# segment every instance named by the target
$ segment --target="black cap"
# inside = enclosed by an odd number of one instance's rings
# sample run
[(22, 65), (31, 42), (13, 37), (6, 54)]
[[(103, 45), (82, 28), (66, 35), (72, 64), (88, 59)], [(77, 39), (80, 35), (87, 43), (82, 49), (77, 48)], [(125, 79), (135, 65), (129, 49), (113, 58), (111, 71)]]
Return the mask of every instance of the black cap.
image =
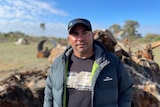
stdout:
[(92, 29), (90, 21), (89, 21), (86, 19), (81, 18), (77, 18), (72, 20), (71, 20), (68, 25), (68, 33), (70, 34), (72, 29), (73, 29), (74, 26), (78, 24), (82, 24), (86, 26), (90, 32), (91, 30), (92, 32)]

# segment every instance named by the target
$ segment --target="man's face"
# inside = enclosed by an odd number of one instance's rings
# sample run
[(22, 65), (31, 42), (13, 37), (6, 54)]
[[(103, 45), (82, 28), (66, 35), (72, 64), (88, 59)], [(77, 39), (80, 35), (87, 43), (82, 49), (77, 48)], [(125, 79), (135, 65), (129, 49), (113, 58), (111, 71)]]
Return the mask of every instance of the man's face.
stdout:
[(93, 53), (92, 43), (93, 45), (93, 34), (90, 30), (89, 32), (84, 25), (78, 25), (74, 27), (71, 34), (69, 34), (68, 39), (69, 42), (72, 47), (74, 52), (76, 56), (82, 56), (86, 57), (91, 56), (89, 55)]

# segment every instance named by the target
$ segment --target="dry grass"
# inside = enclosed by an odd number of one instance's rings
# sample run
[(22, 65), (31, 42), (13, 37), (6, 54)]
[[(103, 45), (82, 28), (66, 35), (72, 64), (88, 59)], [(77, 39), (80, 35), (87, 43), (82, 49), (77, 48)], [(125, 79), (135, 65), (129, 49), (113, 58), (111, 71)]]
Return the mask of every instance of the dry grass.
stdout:
[(158, 63), (160, 67), (160, 47), (156, 47), (158, 48), (153, 49), (153, 53), (155, 56), (154, 57), (154, 61)]
[(38, 58), (36, 57), (37, 53), (37, 43), (32, 43), (29, 45), (16, 45), (13, 43), (0, 43), (0, 78), (4, 77), (4, 76), (9, 74), (15, 72), (20, 69), (24, 69), (39, 68), (43, 68), (50, 65), (50, 63), (49, 63), (47, 58)]

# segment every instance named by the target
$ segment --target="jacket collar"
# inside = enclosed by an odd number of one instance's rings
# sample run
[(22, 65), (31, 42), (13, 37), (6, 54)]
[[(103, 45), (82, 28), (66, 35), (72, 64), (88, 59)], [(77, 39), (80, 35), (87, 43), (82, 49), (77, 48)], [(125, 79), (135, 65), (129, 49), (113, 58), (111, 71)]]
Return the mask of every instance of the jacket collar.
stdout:
[[(106, 60), (106, 54), (104, 54), (108, 51), (107, 50), (104, 45), (100, 42), (96, 40), (94, 40), (93, 43), (94, 46), (93, 46), (95, 53), (95, 59), (97, 64), (98, 62), (98, 64), (103, 62), (103, 64), (105, 60), (105, 63), (107, 59), (107, 65), (109, 62), (107, 58)], [(65, 57), (65, 58), (69, 58), (69, 57), (73, 51), (73, 48), (70, 46), (68, 46), (66, 50), (65, 50), (63, 54)]]

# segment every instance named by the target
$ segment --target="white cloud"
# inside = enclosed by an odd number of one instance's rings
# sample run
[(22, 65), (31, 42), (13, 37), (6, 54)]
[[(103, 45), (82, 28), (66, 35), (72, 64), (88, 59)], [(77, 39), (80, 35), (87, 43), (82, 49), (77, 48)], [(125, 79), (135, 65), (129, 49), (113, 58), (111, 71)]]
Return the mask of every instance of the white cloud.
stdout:
[(37, 0), (0, 0), (1, 4), (0, 5), (0, 16), (1, 18), (5, 18), (9, 19), (10, 18), (15, 18), (13, 19), (18, 18), (27, 20), (36, 19), (34, 18), (38, 19), (40, 15), (45, 15), (50, 14), (63, 16), (67, 16), (67, 13), (65, 11), (58, 9), (54, 8), (55, 4), (56, 3), (52, 2), (52, 5), (46, 2), (41, 2)]
[[(46, 35), (44, 36), (52, 35), (56, 35), (60, 37), (64, 37), (62, 36), (67, 34), (65, 34), (67, 30), (65, 28), (66, 26), (60, 23), (57, 23), (53, 21), (58, 19), (55, 18), (58, 17), (64, 17), (68, 15), (65, 11), (56, 8), (56, 2), (52, 1), (47, 2), (43, 2), (38, 0), (0, 0), (0, 32), (1, 32), (20, 31), (27, 34), (40, 35)], [(46, 31), (42, 32), (39, 25), (42, 22), (44, 22), (46, 26)], [(51, 22), (48, 22), (48, 20), (51, 20)], [(61, 31), (64, 30), (64, 32)], [(51, 17), (46, 17), (49, 16)]]

